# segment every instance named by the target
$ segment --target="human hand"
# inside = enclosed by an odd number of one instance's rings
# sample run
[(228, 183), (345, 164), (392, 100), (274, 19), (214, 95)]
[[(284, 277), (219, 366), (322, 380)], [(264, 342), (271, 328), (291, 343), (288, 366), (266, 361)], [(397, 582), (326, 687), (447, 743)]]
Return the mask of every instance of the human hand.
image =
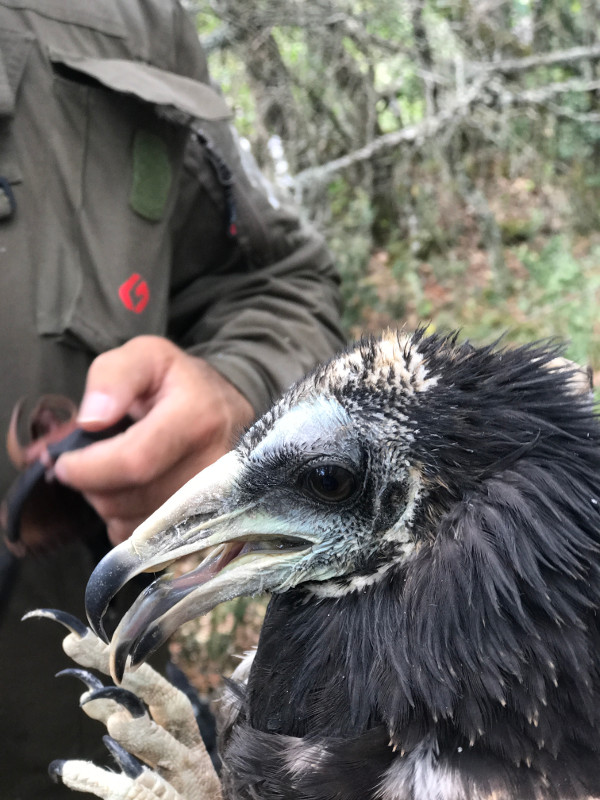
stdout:
[(253, 421), (254, 413), (248, 401), (224, 378), (205, 361), (189, 355), (164, 338), (153, 336), (141, 336), (96, 358), (89, 369), (86, 386), (77, 421), (79, 426), (90, 431), (102, 430), (128, 415), (135, 421), (125, 432), (77, 451), (63, 454), (56, 462), (55, 475), (58, 480), (80, 491), (105, 521), (111, 543), (117, 544), (126, 539), (138, 525), (191, 477), (230, 450), (238, 433)]

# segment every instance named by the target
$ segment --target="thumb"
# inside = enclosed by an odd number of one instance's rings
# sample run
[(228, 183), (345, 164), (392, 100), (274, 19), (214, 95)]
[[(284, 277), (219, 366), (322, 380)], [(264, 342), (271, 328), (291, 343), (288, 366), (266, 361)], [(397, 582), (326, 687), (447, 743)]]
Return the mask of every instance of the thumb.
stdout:
[(170, 343), (164, 343), (157, 337), (138, 337), (120, 347), (100, 355), (92, 362), (87, 375), (85, 391), (81, 403), (77, 419), (77, 423), (83, 428), (91, 431), (100, 430), (117, 422), (127, 414), (132, 412), (142, 397), (149, 397), (159, 384), (169, 363), (169, 357), (174, 346)]
[(77, 417), (77, 424), (86, 430), (99, 430), (112, 424), (126, 414), (126, 408), (121, 413), (121, 408), (124, 404), (122, 399), (107, 391), (102, 391), (91, 388), (86, 388)]

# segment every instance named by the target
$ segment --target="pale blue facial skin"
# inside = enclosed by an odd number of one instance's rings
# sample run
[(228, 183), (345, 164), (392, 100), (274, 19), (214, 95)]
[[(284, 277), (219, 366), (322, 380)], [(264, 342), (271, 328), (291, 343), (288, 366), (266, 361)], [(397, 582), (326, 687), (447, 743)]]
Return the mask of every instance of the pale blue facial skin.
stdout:
[(340, 435), (353, 426), (350, 416), (334, 397), (320, 397), (298, 403), (277, 420), (267, 434), (253, 449), (251, 456), (254, 461), (262, 460), (267, 453), (283, 449), (291, 445), (311, 453), (319, 453), (328, 454), (325, 448), (329, 445), (332, 449), (329, 454), (334, 455), (339, 445)]

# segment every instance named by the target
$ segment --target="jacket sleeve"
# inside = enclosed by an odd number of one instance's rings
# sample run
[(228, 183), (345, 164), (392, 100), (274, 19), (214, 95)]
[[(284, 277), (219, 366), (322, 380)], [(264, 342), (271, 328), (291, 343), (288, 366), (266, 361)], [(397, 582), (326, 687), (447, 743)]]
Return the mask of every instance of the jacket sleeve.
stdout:
[(341, 346), (339, 280), (323, 238), (300, 218), (296, 210), (276, 198), (258, 171), (244, 164), (244, 156), (227, 124), (203, 122), (199, 137), (192, 137), (185, 162), (186, 183), (177, 212), (169, 335), (193, 354), (203, 357), (244, 394), (258, 414), (264, 411), (285, 388)]

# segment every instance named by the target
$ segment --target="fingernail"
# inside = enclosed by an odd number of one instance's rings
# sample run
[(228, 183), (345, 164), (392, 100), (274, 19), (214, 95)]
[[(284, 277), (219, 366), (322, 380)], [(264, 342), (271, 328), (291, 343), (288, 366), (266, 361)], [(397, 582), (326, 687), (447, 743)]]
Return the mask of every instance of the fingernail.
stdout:
[(68, 483), (68, 470), (64, 467), (62, 456), (61, 456), (54, 465), (53, 469), (53, 473), (55, 478), (62, 483)]
[(112, 418), (116, 403), (113, 397), (101, 392), (93, 391), (84, 395), (78, 414), (77, 420), (79, 423), (98, 422), (102, 422)]

